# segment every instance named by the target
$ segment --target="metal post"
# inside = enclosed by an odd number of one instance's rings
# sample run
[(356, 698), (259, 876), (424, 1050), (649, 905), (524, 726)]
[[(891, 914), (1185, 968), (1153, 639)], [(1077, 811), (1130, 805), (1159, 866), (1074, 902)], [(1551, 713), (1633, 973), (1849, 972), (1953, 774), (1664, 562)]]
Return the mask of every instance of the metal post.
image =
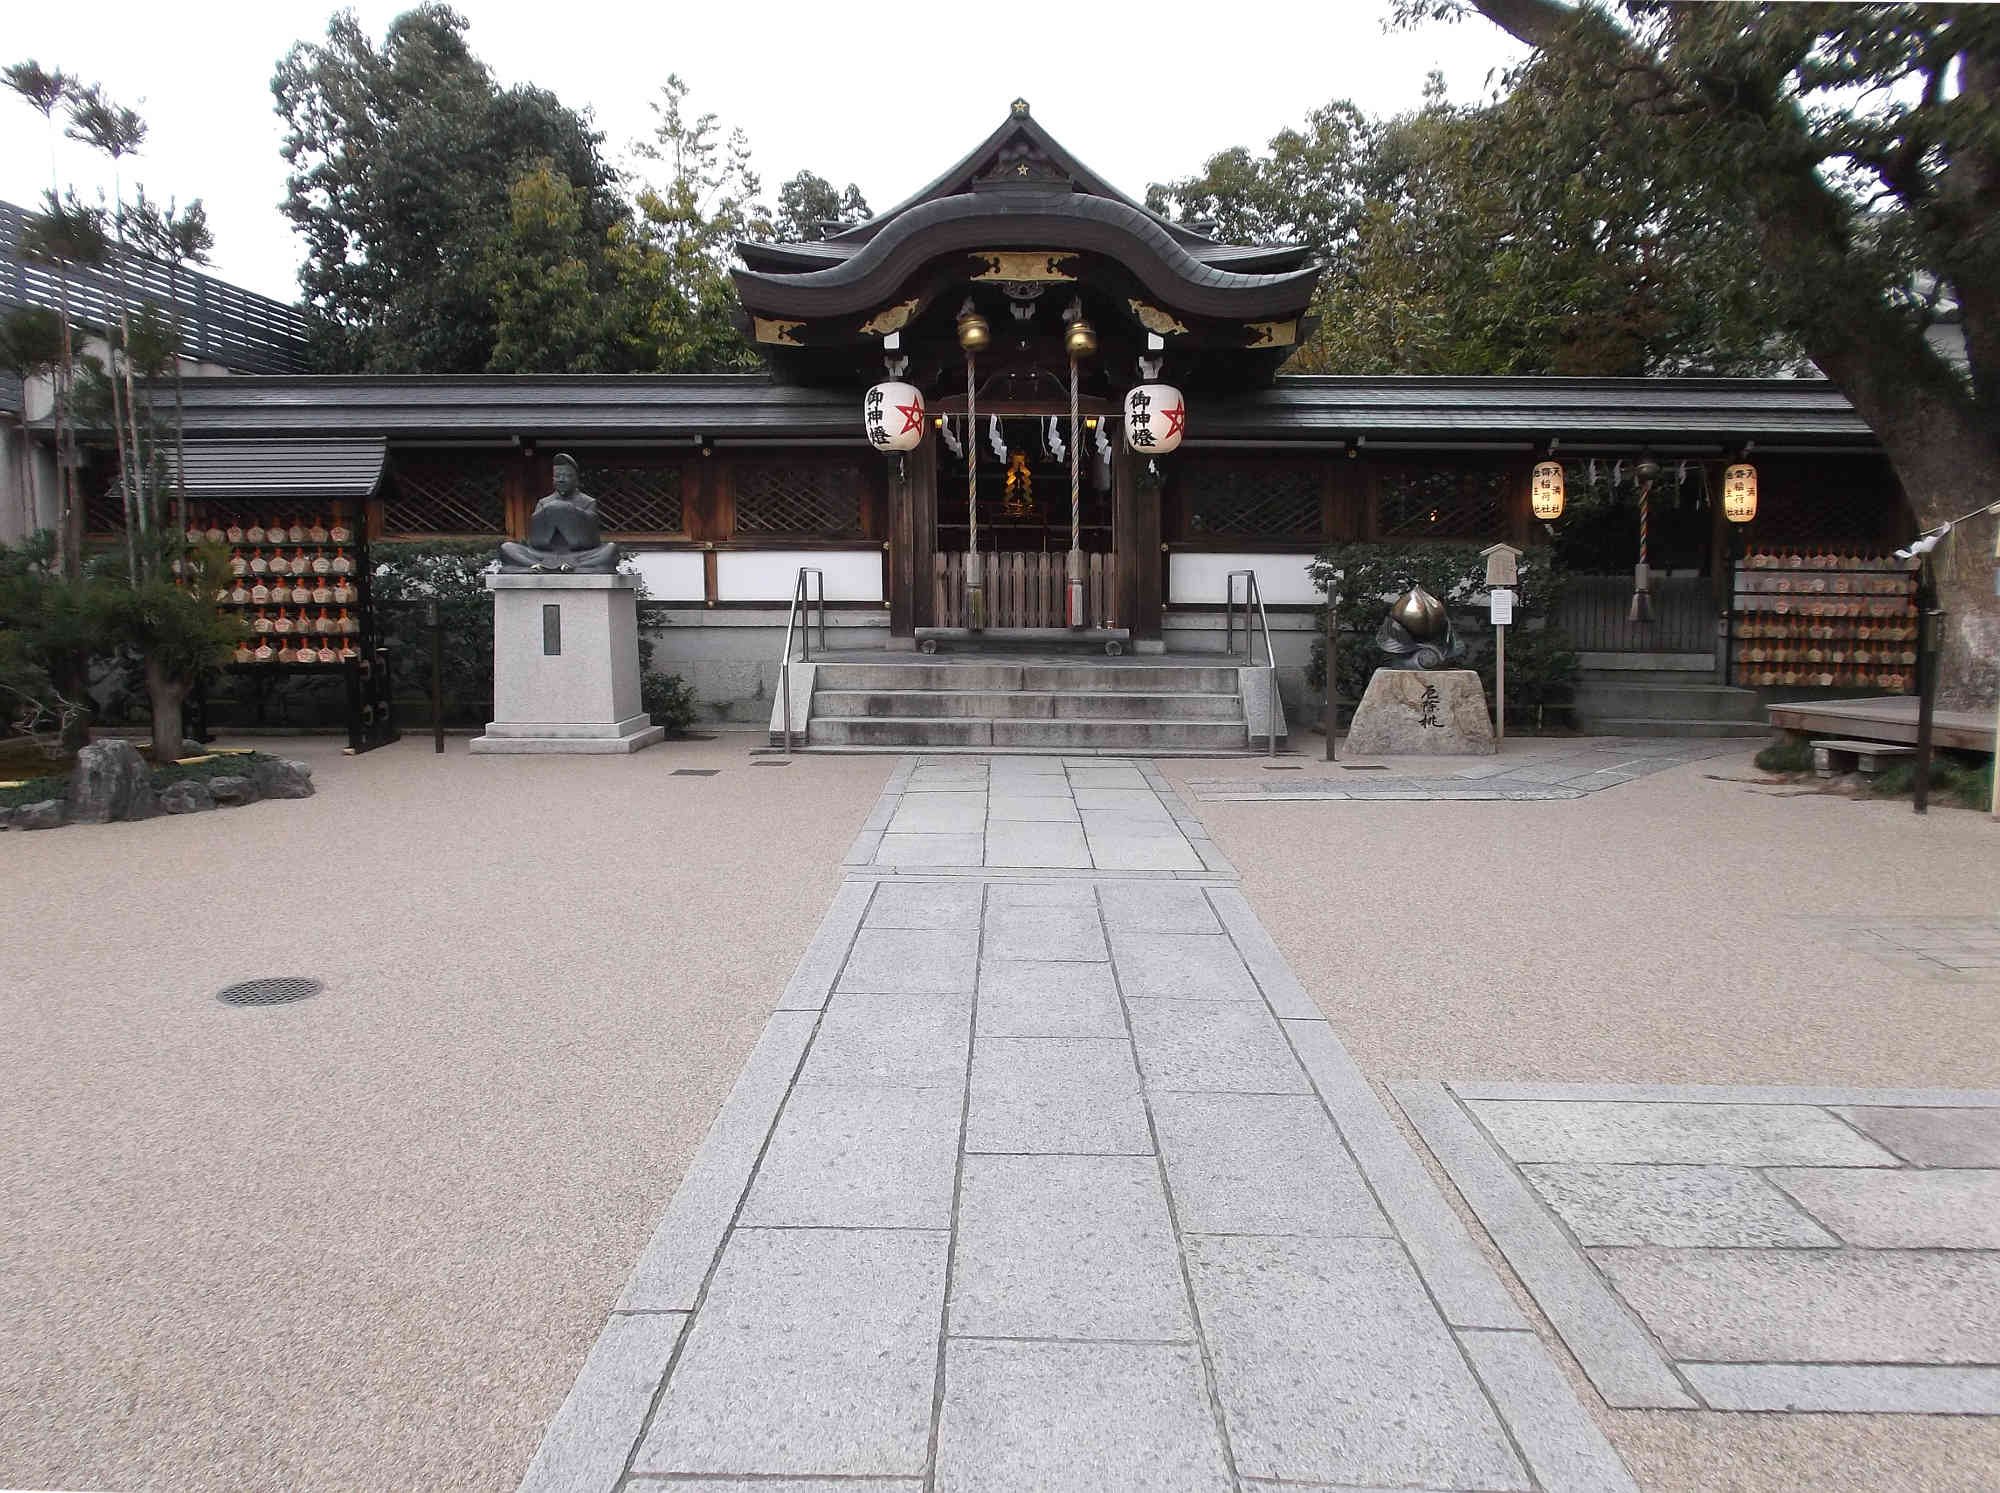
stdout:
[(825, 579), (823, 570), (815, 570), (818, 582), (820, 647), (823, 654), (828, 651), (826, 624), (826, 612)]
[(1327, 594), (1324, 664), (1326, 677), (1323, 713), (1323, 732), (1325, 739), (1325, 761), (1337, 761), (1336, 731), (1337, 727), (1337, 609), (1336, 596), (1330, 579)]
[(442, 629), (437, 600), (433, 599), (427, 603), (427, 621), (430, 629), (432, 674), (431, 687), (431, 708), (435, 755), (444, 752), (444, 726), (442, 706)]
[(1505, 728), (1505, 639), (1507, 631), (1507, 624), (1496, 624), (1496, 690), (1495, 715), (1496, 741), (1504, 740)]
[(1933, 750), (1934, 701), (1937, 669), (1935, 620), (1943, 614), (1937, 603), (1937, 594), (1930, 561), (1927, 557), (1923, 562), (1918, 597), (1919, 619), (1919, 655), (1918, 659), (1919, 711), (1913, 791), (1913, 809), (1916, 814), (1927, 814), (1929, 781)]

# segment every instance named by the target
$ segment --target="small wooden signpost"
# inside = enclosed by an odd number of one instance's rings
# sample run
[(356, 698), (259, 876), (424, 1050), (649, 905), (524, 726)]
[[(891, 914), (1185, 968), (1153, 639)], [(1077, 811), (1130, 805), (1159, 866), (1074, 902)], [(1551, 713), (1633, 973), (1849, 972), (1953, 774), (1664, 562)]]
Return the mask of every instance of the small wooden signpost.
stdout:
[(1495, 699), (1493, 703), (1496, 740), (1503, 740), (1505, 732), (1505, 643), (1507, 628), (1512, 624), (1515, 595), (1513, 588), (1518, 582), (1518, 558), (1521, 551), (1503, 542), (1487, 547), (1481, 553), (1486, 562), (1485, 582), (1489, 590), (1490, 619), (1495, 633)]

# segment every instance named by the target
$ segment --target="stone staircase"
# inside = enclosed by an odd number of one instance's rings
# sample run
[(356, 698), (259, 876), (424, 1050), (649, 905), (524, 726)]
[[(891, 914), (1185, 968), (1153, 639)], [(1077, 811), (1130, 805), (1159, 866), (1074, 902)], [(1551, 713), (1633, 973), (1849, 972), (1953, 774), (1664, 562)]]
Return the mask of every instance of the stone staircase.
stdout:
[(1767, 738), (1771, 731), (1756, 691), (1714, 683), (1717, 664), (1710, 653), (1639, 653), (1581, 652), (1574, 711), (1579, 729), (1595, 734), (1629, 736)]
[[(1262, 671), (1220, 666), (1144, 663), (986, 662), (815, 663), (807, 700), (795, 683), (795, 730), (802, 715), (807, 747), (972, 748), (1018, 751), (1242, 752), (1251, 748), (1243, 676), (1254, 673), (1260, 728), (1263, 722)], [(782, 744), (782, 732), (774, 718), (774, 744)]]

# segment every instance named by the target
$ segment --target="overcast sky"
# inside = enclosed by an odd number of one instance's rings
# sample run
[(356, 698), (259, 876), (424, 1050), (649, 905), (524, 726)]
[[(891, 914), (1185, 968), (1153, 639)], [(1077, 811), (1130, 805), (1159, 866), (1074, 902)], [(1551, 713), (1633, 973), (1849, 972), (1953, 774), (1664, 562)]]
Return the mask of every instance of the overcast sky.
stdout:
[[(534, 82), (593, 115), (616, 161), (649, 125), (648, 103), (670, 71), (692, 85), (691, 104), (747, 131), (767, 198), (801, 167), (860, 187), (876, 209), (889, 206), (943, 170), (996, 126), (1016, 95), (1030, 99), (1036, 118), (1097, 171), (1135, 197), (1151, 182), (1191, 173), (1212, 153), (1239, 143), (1257, 148), (1319, 104), (1342, 96), (1377, 114), (1416, 107), (1427, 71), (1441, 68), (1455, 99), (1479, 98), (1519, 50), (1482, 21), (1385, 35), (1386, 0), (1320, 0), (1250, 6), (1240, 0), (949, 8), (731, 0), (698, 4), (597, 0), (459, 0), (474, 50), (505, 83)], [(13, 5), (0, 35), (1, 64), (29, 58), (103, 84), (116, 101), (140, 109), (152, 133), (131, 173), (155, 198), (205, 199), (217, 240), (215, 274), (288, 302), (297, 294), (295, 237), (278, 210), (285, 173), (269, 81), (276, 62), (295, 40), (323, 38), (333, 6), (285, 0), (196, 0)], [(0, 199), (33, 207), (50, 178), (43, 120), (10, 93), (0, 96)], [(56, 167), (64, 182), (109, 190), (110, 176), (83, 146), (61, 143)], [(376, 39), (408, 0), (351, 6)]]

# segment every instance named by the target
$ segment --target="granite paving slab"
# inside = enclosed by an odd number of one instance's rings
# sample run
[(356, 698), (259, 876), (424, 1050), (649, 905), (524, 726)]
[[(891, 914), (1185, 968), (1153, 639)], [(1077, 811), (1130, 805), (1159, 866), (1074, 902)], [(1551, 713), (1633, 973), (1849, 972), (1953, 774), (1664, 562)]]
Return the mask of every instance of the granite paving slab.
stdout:
[(1388, 1239), (1317, 1239), (1202, 1236), (1186, 1241), (1195, 1298), (1215, 1360), (1217, 1385), (1237, 1466), (1246, 1476), (1355, 1485), (1527, 1490), (1532, 1487), (1494, 1412), (1399, 1246)]
[(1261, 996), (1232, 941), (1222, 934), (1166, 933), (1114, 930), (1111, 938), (1123, 991), (1129, 999), (1169, 998), (1173, 999), (1256, 1002)]
[(636, 1472), (922, 1476), (926, 1468), (949, 1233), (907, 1230), (738, 1229), (731, 1239), (633, 1465)]
[(835, 988), (841, 992), (926, 995), (970, 994), (975, 984), (978, 940), (975, 932), (961, 927), (914, 929), (872, 927), (865, 924), (855, 939), (846, 964)]
[(864, 926), (871, 928), (918, 930), (947, 930), (975, 924), (979, 916), (982, 892), (980, 884), (930, 880), (913, 882), (886, 882), (878, 885), (865, 913)]
[(1150, 1154), (1154, 1150), (1129, 1039), (1014, 1039), (981, 1037), (974, 1044), (966, 1138), (967, 1152)]
[(950, 1294), (950, 1332), (955, 1336), (1063, 1339), (1192, 1341), (1192, 1330), (1171, 1220), (1157, 1165), (1151, 1156), (981, 1156), (965, 1159)]
[(985, 957), (1005, 960), (1096, 961), (1109, 959), (1099, 916), (1094, 907), (1080, 906), (1069, 908), (995, 908), (986, 917), (982, 949)]
[(1211, 1493), (1231, 1486), (1220, 1437), (1210, 1410), (1200, 1354), (1191, 1346), (1063, 1342), (953, 1341), (947, 1347), (936, 1483), (939, 1493), (984, 1493), (996, 1489), (1074, 1490), (1078, 1493)]
[(962, 1083), (971, 1025), (971, 996), (941, 997), (838, 993), (831, 998), (797, 1082), (804, 1085), (953, 1087)]
[(990, 821), (985, 838), (984, 863), (990, 867), (1057, 868), (1090, 869), (1093, 863), (1081, 824), (1038, 821)]
[(1056, 1037), (1124, 1039), (1126, 1026), (1109, 962), (989, 961), (982, 962), (977, 1009), (977, 1036), (986, 1037), (1052, 1038)]
[(1106, 882), (1099, 890), (1105, 926), (1115, 932), (1144, 932), (1173, 934), (1220, 933), (1220, 927), (1201, 887), (1145, 882)]
[(1963, 1108), (1855, 1106), (1836, 1106), (1834, 1112), (1904, 1160), (1917, 1166), (1962, 1167), (2000, 1167), (2000, 1107)]
[(1587, 1252), (1675, 1359), (1736, 1362), (1810, 1362), (1990, 1364), (2000, 1341), (2000, 1257), (1994, 1254), (1793, 1250), (1680, 1250), (1595, 1248)]
[(1761, 1165), (1895, 1165), (1895, 1157), (1822, 1110), (1811, 1106), (1707, 1104), (1629, 1104), (1599, 1101), (1552, 1102), (1470, 1101), (1467, 1108), (1515, 1162), (1594, 1162)]
[(1128, 1014), (1146, 1090), (1153, 1093), (1180, 1091), (1278, 1094), (1309, 1092), (1311, 1087), (1270, 1011), (1260, 1004), (1159, 999), (1129, 1002)]
[(2000, 1170), (1873, 1170), (1781, 1168), (1765, 1174), (1815, 1218), (1851, 1245), (1890, 1249), (1956, 1249), (2000, 1251)]
[(833, 1087), (801, 1083), (787, 1101), (740, 1216), (742, 1226), (921, 1228), (950, 1227), (962, 1108), (961, 1094), (949, 1088)]
[(1180, 1227), (1188, 1233), (1345, 1236), (1391, 1233), (1361, 1174), (1343, 1149), (1336, 1129), (1315, 1096), (1166, 1093), (1152, 1099), (1156, 1131), (1178, 1207)]
[(1670, 1165), (1538, 1164), (1523, 1165), (1521, 1172), (1582, 1245), (1833, 1247), (1840, 1243), (1752, 1169), (1735, 1167)]

